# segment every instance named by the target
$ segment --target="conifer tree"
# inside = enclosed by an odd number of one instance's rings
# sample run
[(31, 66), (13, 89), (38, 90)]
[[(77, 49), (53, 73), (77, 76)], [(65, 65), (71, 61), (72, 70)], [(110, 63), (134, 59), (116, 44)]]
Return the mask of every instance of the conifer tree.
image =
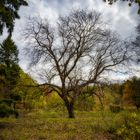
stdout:
[(11, 91), (15, 86), (19, 77), (19, 71), (20, 69), (18, 65), (18, 52), (17, 47), (13, 41), (9, 35), (3, 42), (4, 43), (0, 44), (0, 71), (1, 89), (2, 91), (0, 92), (4, 94), (4, 96), (9, 96), (11, 93)]
[(3, 28), (6, 27), (8, 30), (8, 32), (11, 36), (13, 31), (14, 25), (14, 23), (15, 19), (19, 19), (20, 17), (18, 13), (18, 11), (20, 7), (20, 6), (24, 5), (22, 6), (26, 6), (28, 5), (26, 1), (27, 0), (0, 0), (0, 36), (3, 32)]

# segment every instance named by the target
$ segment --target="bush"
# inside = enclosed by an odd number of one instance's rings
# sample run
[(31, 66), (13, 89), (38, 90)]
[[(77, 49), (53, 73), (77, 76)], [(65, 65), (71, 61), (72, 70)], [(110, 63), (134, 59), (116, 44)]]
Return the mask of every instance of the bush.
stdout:
[(117, 105), (113, 104), (115, 105), (110, 105), (110, 108), (111, 112), (116, 113), (120, 112), (122, 109), (120, 105)]
[(13, 115), (17, 118), (18, 116), (18, 112), (6, 104), (7, 103), (2, 102), (1, 104), (0, 102), (0, 117), (10, 117), (8, 116)]
[(116, 133), (117, 135), (122, 137), (123, 139), (128, 140), (140, 140), (140, 119), (136, 113), (128, 113), (130, 114), (125, 114), (123, 117), (122, 115), (123, 119), (123, 125), (117, 129)]
[(11, 105), (16, 103), (15, 102), (13, 99), (2, 99), (1, 101), (0, 99), (0, 104), (4, 103), (8, 106), (13, 106)]

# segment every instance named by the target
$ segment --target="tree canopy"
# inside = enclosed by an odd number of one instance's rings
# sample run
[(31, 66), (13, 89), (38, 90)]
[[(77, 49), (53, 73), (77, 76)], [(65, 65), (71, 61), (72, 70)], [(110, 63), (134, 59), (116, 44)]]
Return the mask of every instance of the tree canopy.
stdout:
[[(74, 117), (73, 110), (73, 106), (76, 99), (80, 94), (86, 94), (88, 90), (89, 84), (97, 84), (103, 73), (117, 67), (119, 65), (124, 64), (128, 57), (128, 53), (129, 47), (120, 40), (117, 34), (106, 28), (104, 23), (101, 19), (101, 15), (95, 11), (76, 10), (71, 12), (68, 16), (60, 17), (57, 26), (53, 28), (48, 22), (40, 20), (34, 18), (30, 20), (26, 27), (25, 32), (25, 36), (30, 44), (31, 48), (32, 64), (35, 65), (42, 63), (47, 66), (45, 71), (45, 75), (47, 83), (44, 83), (51, 89), (55, 90), (62, 99), (66, 106), (69, 113), (69, 117)], [(55, 84), (54, 81), (59, 80), (60, 84)], [(91, 93), (93, 94), (96, 92), (92, 91)]]

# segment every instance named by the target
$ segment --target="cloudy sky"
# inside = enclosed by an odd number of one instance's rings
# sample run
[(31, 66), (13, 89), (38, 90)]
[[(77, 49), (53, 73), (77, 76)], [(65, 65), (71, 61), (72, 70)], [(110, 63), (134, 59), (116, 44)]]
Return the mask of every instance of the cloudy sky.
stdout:
[(109, 24), (110, 28), (118, 32), (122, 37), (123, 38), (128, 38), (132, 36), (134, 37), (135, 35), (135, 28), (137, 25), (139, 18), (140, 17), (136, 14), (138, 8), (136, 4), (132, 5), (132, 7), (128, 7), (127, 3), (118, 2), (111, 6), (101, 0), (28, 0), (29, 6), (27, 7), (21, 7), (19, 12), (21, 17), (21, 19), (20, 20), (16, 20), (15, 29), (14, 28), (13, 38), (19, 48), (20, 52), (20, 65), (27, 73), (28, 69), (27, 65), (29, 61), (25, 55), (23, 55), (22, 49), (24, 48), (25, 44), (20, 34), (21, 34), (27, 20), (27, 17), (32, 16), (30, 17), (39, 16), (42, 18), (46, 18), (50, 20), (52, 24), (55, 24), (59, 15), (64, 15), (69, 13), (71, 9), (85, 9), (96, 10), (102, 13), (104, 20)]

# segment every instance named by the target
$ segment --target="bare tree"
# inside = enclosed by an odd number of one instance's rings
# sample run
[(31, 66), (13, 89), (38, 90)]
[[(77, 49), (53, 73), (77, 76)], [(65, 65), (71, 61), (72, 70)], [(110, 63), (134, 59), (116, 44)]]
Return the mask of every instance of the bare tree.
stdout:
[[(91, 12), (82, 10), (77, 10), (71, 12), (68, 16), (60, 17), (56, 26), (53, 29), (46, 20), (44, 23), (43, 21), (34, 19), (30, 19), (26, 27), (25, 32), (25, 36), (30, 44), (31, 48), (32, 64), (36, 65), (40, 63), (47, 64), (47, 78), (48, 82), (43, 85), (48, 85), (49, 88), (55, 90), (64, 102), (68, 112), (70, 118), (74, 118), (74, 114), (73, 110), (75, 101), (80, 94), (88, 93), (84, 90), (91, 84), (95, 84), (99, 83), (99, 79), (106, 71), (113, 70), (117, 66), (125, 63), (128, 58), (128, 46), (126, 46), (122, 43), (117, 35), (106, 28), (106, 26), (101, 20), (100, 14), (94, 11)], [(90, 92), (91, 94), (95, 94), (94, 91)], [(54, 82), (56, 80), (59, 82)]]

